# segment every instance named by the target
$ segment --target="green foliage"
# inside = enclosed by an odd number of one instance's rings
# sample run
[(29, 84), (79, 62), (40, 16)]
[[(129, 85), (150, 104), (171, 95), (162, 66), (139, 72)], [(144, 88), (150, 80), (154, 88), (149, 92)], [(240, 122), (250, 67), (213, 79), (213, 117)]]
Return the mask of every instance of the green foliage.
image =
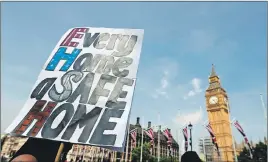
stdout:
[(267, 160), (267, 145), (262, 142), (258, 142), (260, 143), (256, 144), (256, 147), (253, 148), (253, 159), (250, 158), (249, 150), (245, 147), (244, 146), (243, 150), (238, 157), (238, 161), (241, 162), (266, 162)]
[(250, 157), (249, 150), (245, 147), (244, 146), (243, 150), (238, 157), (238, 161), (241, 162), (253, 162), (251, 158)]
[(178, 159), (176, 159), (173, 157), (162, 157), (160, 160), (160, 162), (178, 162)]
[(254, 149), (254, 151), (253, 156), (256, 161), (261, 162), (266, 162), (267, 160), (267, 145), (261, 142), (259, 142)]
[[(143, 146), (142, 158), (143, 160), (141, 161), (146, 161), (150, 159), (151, 159), (150, 150), (150, 144), (148, 143), (144, 143)], [(140, 160), (141, 150), (141, 146), (137, 147), (132, 150), (132, 161), (135, 162), (139, 162)]]
[[(150, 145), (149, 143), (145, 143), (143, 146), (142, 161), (144, 162), (148, 161), (149, 162), (157, 162), (158, 160), (158, 158), (151, 155), (150, 154)], [(140, 146), (135, 148), (132, 151), (132, 162), (139, 162), (140, 160), (141, 148)], [(161, 157), (160, 160), (160, 162), (178, 162), (178, 159), (173, 158), (169, 157)]]

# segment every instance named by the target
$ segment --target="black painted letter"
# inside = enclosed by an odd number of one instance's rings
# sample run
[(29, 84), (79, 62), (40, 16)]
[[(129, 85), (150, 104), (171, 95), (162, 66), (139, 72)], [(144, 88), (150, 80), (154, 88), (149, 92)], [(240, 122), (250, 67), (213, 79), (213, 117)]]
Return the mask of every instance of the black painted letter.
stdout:
[[(76, 83), (82, 79), (83, 75), (83, 73), (82, 72), (71, 70), (73, 71), (69, 71), (62, 76), (61, 81), (61, 85), (63, 86), (63, 90), (62, 92), (58, 92), (55, 85), (53, 85), (53, 86), (48, 93), (50, 99), (56, 102), (61, 102), (68, 99), (69, 97), (72, 93), (72, 85), (71, 80)], [(71, 77), (74, 76), (73, 78)]]
[(86, 105), (82, 105), (80, 103), (70, 123), (67, 128), (62, 137), (62, 139), (66, 140), (70, 140), (78, 125), (80, 129), (83, 127), (84, 127), (82, 133), (79, 138), (78, 141), (79, 142), (83, 142), (83, 143), (87, 142), (87, 141), (94, 126), (100, 114), (102, 109), (98, 107), (95, 107), (94, 109), (87, 113), (86, 109)]
[(85, 77), (80, 83), (73, 93), (72, 94), (68, 99), (67, 102), (73, 103), (77, 98), (77, 97), (81, 95), (79, 103), (81, 103), (86, 104), (88, 100), (90, 91), (92, 86), (92, 84), (94, 80), (94, 75), (96, 74), (89, 72)]
[(104, 74), (102, 74), (98, 83), (90, 98), (88, 102), (89, 104), (94, 105), (97, 103), (100, 96), (108, 97), (110, 90), (104, 89), (103, 89), (106, 83), (114, 83), (116, 81), (116, 77)]
[(117, 46), (117, 51), (119, 52), (113, 52), (112, 55), (117, 57), (121, 57), (129, 55), (133, 50), (134, 47), (137, 41), (137, 37), (136, 35), (132, 35), (129, 40), (129, 35), (123, 35), (121, 39), (120, 40), (120, 41)]
[[(74, 109), (72, 104), (70, 103), (65, 103), (63, 104), (57, 108), (56, 109), (50, 116), (47, 120), (47, 121), (44, 126), (41, 133), (42, 137), (47, 138), (53, 138), (53, 139), (57, 137), (67, 125), (70, 120), (72, 117), (74, 113)], [(55, 129), (51, 128), (52, 125), (56, 117), (64, 111), (66, 111), (65, 115), (63, 119)]]
[(92, 144), (109, 145), (114, 145), (116, 139), (116, 135), (114, 134), (108, 134), (110, 135), (103, 134), (105, 130), (112, 130), (115, 128), (116, 124), (115, 122), (109, 122), (109, 120), (111, 117), (116, 118), (121, 118), (122, 115), (124, 111), (123, 110), (113, 109), (105, 109), (105, 110), (98, 124), (98, 125), (94, 131), (94, 132), (90, 140), (91, 145)]
[(53, 84), (57, 78), (47, 78), (43, 80), (38, 84), (38, 85), (33, 91), (31, 95), (31, 98), (36, 98), (37, 100), (41, 100), (46, 93)]
[(113, 74), (118, 77), (125, 77), (129, 74), (129, 70), (123, 69), (125, 70), (119, 71), (120, 68), (125, 68), (132, 64), (133, 60), (132, 58), (126, 57), (122, 57), (116, 60), (112, 69)]
[(118, 98), (125, 98), (127, 95), (127, 91), (122, 91), (124, 85), (131, 86), (132, 86), (134, 81), (130, 79), (126, 78), (119, 78), (109, 98), (106, 104), (107, 107), (112, 108), (120, 109), (124, 109), (126, 105), (126, 102), (124, 101), (117, 101)]

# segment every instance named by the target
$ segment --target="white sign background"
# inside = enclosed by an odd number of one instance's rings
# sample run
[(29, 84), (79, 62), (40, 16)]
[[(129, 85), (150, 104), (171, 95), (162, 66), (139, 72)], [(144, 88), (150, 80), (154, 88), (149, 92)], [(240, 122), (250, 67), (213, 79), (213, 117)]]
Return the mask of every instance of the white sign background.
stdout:
[[(125, 56), (133, 59), (132, 64), (127, 67), (119, 70), (121, 71), (125, 69), (129, 70), (129, 74), (125, 78), (133, 79), (134, 83), (130, 86), (124, 86), (122, 91), (127, 91), (127, 96), (124, 98), (119, 98), (118, 101), (126, 101), (126, 106), (122, 115), (121, 118), (115, 118), (111, 117), (108, 122), (114, 122), (117, 124), (113, 130), (105, 130), (103, 134), (112, 134), (116, 135), (116, 140), (114, 145), (102, 145), (101, 143), (95, 144), (88, 143), (90, 140), (104, 112), (107, 108), (105, 105), (116, 83), (112, 84), (109, 83), (105, 84), (104, 88), (110, 91), (108, 97), (99, 97), (97, 104), (95, 105), (86, 104), (87, 113), (97, 106), (102, 108), (100, 115), (91, 132), (87, 142), (82, 144), (87, 144), (99, 146), (116, 148), (120, 148), (124, 147), (124, 142), (127, 130), (127, 125), (129, 118), (132, 100), (136, 79), (137, 72), (141, 50), (144, 30), (138, 29), (121, 29), (101, 28), (97, 28), (85, 27), (88, 28), (87, 33), (91, 33), (92, 36), (95, 33), (108, 33), (110, 34), (135, 35), (137, 36), (137, 41), (132, 51), (129, 55)], [(61, 77), (67, 72), (73, 69), (73, 63), (67, 71), (60, 71), (60, 69), (65, 62), (66, 61), (61, 60), (58, 64), (54, 71), (49, 71), (45, 70), (50, 61), (61, 46), (60, 46), (63, 41), (74, 28), (67, 31), (62, 37), (54, 49), (43, 67), (41, 72), (31, 92), (36, 88), (41, 81), (47, 78), (57, 77), (57, 79), (54, 83), (58, 92), (61, 92), (63, 89), (61, 83)], [(94, 56), (96, 54), (101, 54), (107, 56), (112, 54), (116, 50), (119, 40), (115, 45), (114, 50), (99, 49), (93, 48), (93, 43), (88, 47), (83, 47), (85, 33), (81, 39), (77, 38), (74, 38), (71, 40), (79, 43), (77, 47), (67, 47), (66, 53), (71, 53), (75, 48), (83, 50), (80, 53), (76, 58), (76, 61), (83, 53), (90, 53)], [(23, 120), (33, 106), (37, 100), (34, 98), (30, 99), (30, 94), (27, 101), (18, 115), (5, 132), (15, 136), (14, 130)], [(50, 140), (62, 141), (74, 143), (81, 143), (77, 141), (85, 127), (80, 128), (77, 126), (76, 130), (69, 141), (63, 140), (61, 138), (65, 131), (68, 126), (68, 124), (56, 138)], [(96, 67), (93, 72), (95, 74), (93, 83), (90, 91), (89, 98), (94, 90), (102, 74), (95, 73)], [(51, 128), (56, 128), (62, 120), (66, 112), (62, 112), (54, 121)], [(89, 72), (83, 72), (83, 78), (77, 83), (72, 82), (72, 89), (74, 93), (74, 91), (83, 79)], [(22, 135), (23, 136), (27, 136), (27, 134), (37, 121), (36, 118)], [(79, 104), (80, 96), (72, 103), (74, 108), (75, 112)], [(52, 101), (48, 95), (48, 91), (41, 100)], [(34, 138), (44, 138), (41, 134), (43, 127)], [(66, 99), (65, 101), (58, 103), (51, 114), (62, 104), (66, 103)], [(111, 69), (109, 75), (114, 76)], [(114, 57), (115, 61), (119, 58), (118, 57)], [(117, 76), (117, 81), (119, 78)]]

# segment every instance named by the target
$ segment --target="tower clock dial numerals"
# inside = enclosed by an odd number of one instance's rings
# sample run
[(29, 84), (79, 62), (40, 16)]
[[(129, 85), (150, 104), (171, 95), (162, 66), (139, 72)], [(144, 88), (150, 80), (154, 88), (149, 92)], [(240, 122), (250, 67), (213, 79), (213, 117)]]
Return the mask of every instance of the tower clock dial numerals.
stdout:
[(209, 103), (212, 104), (217, 104), (218, 102), (218, 98), (216, 96), (212, 96), (211, 98), (210, 96)]

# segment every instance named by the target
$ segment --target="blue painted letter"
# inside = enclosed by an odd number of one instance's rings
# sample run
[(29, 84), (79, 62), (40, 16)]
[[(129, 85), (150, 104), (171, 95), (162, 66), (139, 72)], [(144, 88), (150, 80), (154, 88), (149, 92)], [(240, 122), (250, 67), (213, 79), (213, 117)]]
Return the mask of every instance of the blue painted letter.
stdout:
[(75, 48), (72, 52), (72, 53), (68, 54), (70, 53), (64, 53), (66, 52), (66, 48), (64, 47), (59, 48), (58, 50), (53, 57), (47, 66), (45, 70), (52, 71), (54, 71), (61, 59), (62, 60), (66, 60), (66, 61), (62, 67), (61, 67), (60, 71), (67, 71), (75, 60), (81, 51), (81, 49), (77, 49)]

